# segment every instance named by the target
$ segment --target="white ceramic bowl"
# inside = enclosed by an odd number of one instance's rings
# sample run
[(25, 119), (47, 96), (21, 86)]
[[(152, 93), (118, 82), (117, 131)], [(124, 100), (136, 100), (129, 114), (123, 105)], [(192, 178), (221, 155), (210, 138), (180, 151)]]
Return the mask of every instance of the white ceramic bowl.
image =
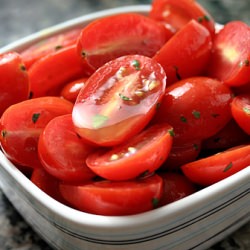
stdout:
[[(146, 250), (169, 250), (205, 249), (221, 240), (250, 220), (250, 199), (249, 194), (250, 166), (230, 177), (187, 197), (158, 209), (137, 215), (118, 217), (111, 217), (89, 214), (72, 209), (56, 201), (44, 193), (27, 178), (0, 152), (0, 185), (6, 195), (16, 208), (37, 233), (56, 249), (93, 250), (141, 249)], [(149, 12), (149, 7), (140, 5), (113, 9), (99, 12), (81, 17), (42, 31), (13, 43), (1, 49), (0, 54), (11, 50), (20, 51), (44, 38), (71, 28), (85, 25), (97, 18), (117, 13), (132, 12), (145, 13)]]

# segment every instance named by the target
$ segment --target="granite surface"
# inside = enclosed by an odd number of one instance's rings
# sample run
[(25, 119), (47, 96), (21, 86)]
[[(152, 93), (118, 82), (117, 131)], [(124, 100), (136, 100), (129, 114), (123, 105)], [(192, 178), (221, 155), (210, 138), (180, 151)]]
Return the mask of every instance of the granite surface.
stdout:
[[(105, 0), (100, 1), (94, 0), (89, 1), (81, 0), (26, 0), (0, 0), (0, 47), (39, 30), (64, 21), (95, 11), (115, 7), (136, 4), (143, 4), (152, 2), (145, 0), (115, 0), (117, 1)], [(29, 227), (0, 190), (0, 250), (50, 250), (51, 248)], [(242, 20), (250, 24), (250, 5), (249, 0), (198, 0), (202, 5), (208, 9), (218, 22), (223, 23), (233, 19)], [(250, 222), (237, 231), (211, 248), (210, 250), (250, 250)]]

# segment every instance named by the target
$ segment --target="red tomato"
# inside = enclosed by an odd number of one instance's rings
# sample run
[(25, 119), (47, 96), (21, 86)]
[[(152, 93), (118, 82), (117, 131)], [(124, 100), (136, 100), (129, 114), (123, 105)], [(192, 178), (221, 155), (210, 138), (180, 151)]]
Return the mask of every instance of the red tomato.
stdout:
[(232, 102), (231, 108), (233, 117), (239, 126), (249, 135), (250, 135), (250, 94), (246, 95), (240, 95), (235, 97)]
[(52, 119), (57, 116), (71, 113), (73, 107), (72, 103), (58, 97), (43, 97), (27, 100), (10, 106), (3, 114), (0, 121), (0, 130), (1, 128), (0, 138), (1, 146), (7, 157), (15, 163), (33, 168), (40, 165), (37, 151), (38, 139), (46, 124)]
[(0, 117), (5, 110), (11, 105), (19, 102), (28, 99), (29, 95), (29, 78), (27, 72), (20, 55), (15, 52), (10, 52), (0, 55), (0, 86), (1, 90), (0, 99)]
[(249, 166), (250, 164), (250, 145), (241, 145), (243, 146), (238, 146), (202, 159), (192, 162), (183, 165), (181, 168), (185, 175), (193, 182), (201, 185), (206, 186), (213, 184), (225, 178), (230, 176), (239, 171)]
[(166, 160), (172, 145), (172, 127), (167, 124), (161, 124), (159, 125), (155, 125), (143, 131), (128, 141), (109, 150), (102, 150), (95, 152), (87, 157), (86, 163), (97, 175), (110, 180), (128, 180), (144, 174), (148, 174), (152, 173), (161, 166), (162, 163)]
[(84, 87), (85, 84), (88, 78), (89, 77), (84, 77), (77, 80), (72, 81), (66, 84), (61, 91), (60, 96), (61, 96), (65, 99), (70, 101), (74, 103), (75, 102), (78, 95), (82, 87)]
[(201, 140), (196, 140), (198, 141), (194, 141), (186, 143), (173, 143), (173, 145), (169, 154), (166, 160), (160, 169), (173, 170), (177, 170), (181, 167), (180, 166), (191, 161), (195, 161), (198, 156), (201, 150)]
[(250, 142), (250, 138), (239, 126), (235, 121), (234, 119), (231, 119), (220, 131), (213, 136), (207, 139), (202, 142), (202, 149), (208, 150), (213, 149), (226, 149), (232, 147), (249, 142)]
[(63, 48), (76, 44), (77, 39), (80, 34), (81, 30), (80, 28), (75, 28), (77, 29), (73, 29), (61, 34), (58, 34), (43, 40), (29, 47), (25, 50), (21, 52), (21, 55), (27, 69), (35, 62), (41, 58), (47, 55), (55, 52)]
[(61, 86), (67, 82), (80, 77), (84, 76), (84, 70), (82, 65), (76, 53), (76, 49), (74, 45), (63, 49), (61, 49), (44, 57), (37, 61), (32, 66), (29, 70), (31, 93), (32, 91), (32, 97), (39, 97), (48, 95), (48, 93), (57, 88)]
[(38, 151), (39, 156), (42, 164), (47, 172), (53, 176), (59, 179), (64, 181), (75, 182), (81, 181), (88, 180), (94, 177), (96, 175), (85, 165), (85, 160), (88, 154), (93, 151), (93, 148), (82, 141), (80, 137), (78, 136), (74, 130), (71, 114), (56, 117), (49, 122), (44, 129), (39, 138)]
[(83, 29), (78, 42), (78, 51), (82, 58), (86, 59), (88, 63), (96, 69), (103, 65), (104, 63), (121, 56), (131, 54), (139, 54), (151, 57), (156, 53), (172, 34), (171, 32), (166, 30), (164, 26), (149, 18), (135, 13), (128, 13), (126, 14), (119, 14), (96, 20)]
[(223, 29), (215, 36), (213, 46), (213, 51), (212, 55), (208, 69), (208, 76), (215, 77), (221, 80), (226, 84), (230, 86), (238, 86), (243, 85), (250, 82), (250, 29), (248, 25), (240, 21), (231, 21), (225, 25)]
[(155, 113), (159, 102), (160, 102), (165, 91), (166, 79), (165, 73), (161, 66), (150, 58), (138, 55), (131, 55), (118, 58), (106, 64), (95, 72), (88, 80), (84, 88), (80, 91), (73, 110), (73, 121), (79, 135), (86, 140), (95, 144), (106, 146), (111, 146), (119, 144), (131, 138), (145, 127)]
[(163, 194), (159, 204), (159, 206), (162, 206), (173, 202), (181, 199), (195, 192), (196, 188), (194, 184), (186, 177), (178, 173), (160, 173), (161, 178), (162, 176), (163, 182)]
[(205, 70), (210, 58), (211, 50), (212, 45), (211, 36), (207, 29), (197, 22), (193, 20), (187, 24), (177, 33), (165, 43), (165, 44), (156, 54), (153, 58), (159, 63), (161, 64), (165, 71), (167, 76), (167, 83), (170, 84), (177, 81), (188, 77), (200, 75)]
[(35, 168), (33, 172), (31, 177), (31, 181), (38, 187), (47, 194), (58, 201), (65, 203), (65, 200), (63, 199), (59, 190), (59, 181), (55, 178), (47, 173), (43, 168)]
[(173, 126), (175, 134), (175, 140), (177, 144), (198, 140), (202, 140), (215, 134), (226, 125), (226, 124), (231, 118), (230, 104), (232, 100), (231, 90), (221, 82), (211, 78), (203, 77), (191, 77), (177, 82), (166, 88), (165, 95), (155, 117), (154, 122), (166, 122)]
[(163, 22), (173, 30), (177, 31), (187, 24), (191, 20), (193, 19), (197, 21), (207, 28), (211, 34), (214, 34), (215, 28), (215, 24), (213, 19), (211, 15), (197, 2), (193, 0), (153, 0), (151, 10), (149, 16), (155, 20)]
[(109, 181), (107, 180), (72, 186), (73, 185), (61, 184), (60, 186), (60, 190), (63, 196), (71, 205), (80, 210), (86, 212), (95, 214), (116, 216), (123, 215), (127, 215), (140, 213), (151, 210), (157, 206), (162, 194), (163, 183), (162, 178), (157, 175), (154, 175), (143, 179), (117, 182), (119, 181)]

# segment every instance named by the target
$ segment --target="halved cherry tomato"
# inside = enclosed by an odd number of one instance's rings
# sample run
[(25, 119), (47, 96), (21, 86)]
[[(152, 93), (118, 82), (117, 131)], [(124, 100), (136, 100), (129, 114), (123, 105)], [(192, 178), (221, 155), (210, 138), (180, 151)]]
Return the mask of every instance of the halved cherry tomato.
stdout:
[(159, 103), (161, 100), (165, 90), (166, 80), (166, 76), (164, 71), (160, 65), (150, 58), (139, 55), (130, 55), (115, 59), (97, 70), (88, 80), (84, 88), (80, 91), (73, 110), (73, 121), (79, 135), (86, 140), (95, 144), (105, 146), (113, 146), (121, 143), (132, 137), (143, 129), (148, 123), (155, 113)]
[(40, 162), (37, 151), (38, 139), (46, 124), (52, 119), (57, 116), (71, 113), (73, 106), (71, 102), (57, 97), (42, 97), (24, 101), (13, 105), (6, 109), (1, 118), (0, 123), (0, 127), (1, 131), (0, 136), (1, 147), (9, 159), (15, 163), (33, 168), (40, 166)]
[(110, 150), (101, 150), (93, 153), (88, 156), (86, 162), (90, 169), (98, 175), (109, 180), (127, 180), (138, 177), (138, 176), (152, 173), (157, 170), (166, 159), (172, 146), (172, 127), (167, 124), (161, 124), (152, 126), (138, 134), (128, 141)]
[(250, 82), (250, 30), (249, 26), (245, 23), (240, 21), (231, 21), (225, 25), (215, 37), (213, 44), (213, 51), (209, 66), (208, 67), (208, 76), (215, 77), (221, 80), (226, 84), (230, 86), (238, 86), (243, 85)]
[(235, 121), (236, 120), (232, 119), (218, 132), (214, 136), (210, 137), (202, 142), (202, 149), (205, 150), (214, 150), (219, 149), (224, 150), (228, 148), (243, 144), (249, 142), (250, 142), (250, 136), (247, 135), (239, 126)]
[(28, 70), (32, 64), (41, 58), (61, 49), (72, 45), (76, 43), (82, 29), (80, 28), (76, 28), (60, 34), (58, 34), (43, 40), (29, 47), (25, 50), (21, 52), (21, 55), (25, 65)]
[(157, 175), (153, 175), (146, 178), (136, 180), (124, 181), (110, 181), (106, 180), (88, 183), (87, 184), (77, 185), (60, 184), (60, 190), (63, 197), (74, 207), (82, 211), (95, 214), (116, 216), (121, 215), (126, 215), (135, 214), (151, 210), (157, 206), (162, 194), (163, 183), (162, 178)]
[(48, 173), (57, 178), (61, 180), (71, 182), (75, 182), (87, 180), (92, 178), (96, 175), (86, 166), (85, 160), (89, 153), (93, 152), (93, 148), (87, 144), (78, 136), (74, 130), (71, 114), (56, 117), (49, 122), (44, 129), (39, 138), (38, 150), (39, 157), (43, 166)]
[(173, 126), (175, 134), (175, 140), (178, 144), (180, 143), (184, 144), (191, 141), (198, 140), (202, 140), (213, 135), (223, 128), (231, 118), (231, 111), (230, 104), (232, 100), (232, 94), (230, 88), (228, 87), (218, 80), (206, 77), (191, 77), (177, 82), (166, 88), (166, 91), (160, 107), (157, 112), (153, 122), (166, 122)]
[(80, 77), (84, 76), (84, 68), (77, 55), (75, 45), (73, 45), (63, 49), (61, 49), (44, 57), (43, 57), (31, 66), (28, 72), (30, 77), (30, 85), (32, 97), (39, 97), (48, 95), (52, 90), (56, 89), (61, 86), (67, 82)]
[(239, 95), (237, 96), (233, 99), (231, 107), (232, 113), (233, 116), (238, 125), (249, 135), (250, 135), (250, 94), (246, 95)]
[(15, 52), (9, 52), (4, 54), (0, 55), (0, 86), (1, 90), (0, 99), (0, 117), (5, 110), (11, 105), (28, 99), (29, 95), (29, 78), (27, 72), (20, 55)]
[(215, 154), (211, 156), (192, 162), (183, 165), (181, 168), (185, 175), (192, 181), (203, 186), (207, 186), (215, 183), (225, 178), (230, 176), (239, 171), (249, 166), (250, 164), (250, 145), (244, 145), (240, 146), (236, 146), (220, 153)]
[(168, 27), (169, 25), (171, 30), (177, 31), (187, 24), (191, 20), (193, 19), (197, 21), (207, 28), (211, 34), (214, 34), (215, 28), (215, 24), (213, 19), (211, 15), (197, 2), (193, 0), (154, 0), (152, 3), (151, 10), (149, 14), (150, 17), (158, 21), (164, 22)]
[(55, 178), (49, 174), (41, 167), (39, 168), (34, 169), (31, 177), (31, 181), (38, 187), (47, 194), (58, 201), (65, 203), (65, 201), (62, 196), (59, 189), (59, 180)]
[(74, 103), (75, 102), (78, 95), (82, 87), (84, 87), (85, 84), (88, 78), (89, 77), (84, 77), (73, 81), (66, 84), (61, 91), (60, 96), (61, 96), (65, 99), (70, 101)]
[(99, 19), (91, 23), (82, 30), (78, 43), (78, 52), (81, 57), (87, 60), (88, 63), (96, 69), (103, 65), (105, 63), (118, 57), (131, 54), (138, 54), (152, 57), (168, 39), (172, 34), (171, 32), (166, 30), (164, 26), (145, 16), (133, 13), (129, 13), (125, 14), (119, 14)]
[(195, 186), (188, 178), (181, 174), (177, 173), (171, 173), (165, 172), (167, 173), (160, 173), (159, 175), (162, 177), (163, 181), (163, 194), (158, 206), (162, 206), (173, 202), (181, 199), (195, 192), (197, 189)]
[(204, 72), (209, 61), (211, 52), (212, 44), (211, 36), (207, 29), (200, 24), (194, 20), (192, 20), (183, 27), (182, 29), (166, 42), (153, 58), (163, 67), (166, 73), (167, 77), (167, 83), (170, 84), (177, 81), (188, 77), (200, 75)]

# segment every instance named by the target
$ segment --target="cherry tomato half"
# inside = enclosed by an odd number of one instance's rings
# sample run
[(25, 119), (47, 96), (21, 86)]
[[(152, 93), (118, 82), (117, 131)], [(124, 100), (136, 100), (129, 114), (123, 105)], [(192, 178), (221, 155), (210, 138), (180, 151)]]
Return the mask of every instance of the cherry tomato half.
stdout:
[(239, 126), (249, 135), (250, 135), (250, 94), (246, 95), (239, 95), (234, 98), (232, 102), (231, 108), (233, 117)]
[(167, 76), (167, 80), (168, 84), (170, 84), (177, 81), (188, 77), (200, 75), (204, 72), (209, 61), (211, 52), (212, 44), (211, 36), (207, 29), (200, 24), (194, 20), (193, 20), (188, 23), (178, 32), (174, 36), (168, 40), (156, 54), (153, 58), (163, 67), (165, 71)]
[(240, 21), (232, 21), (224, 25), (223, 29), (215, 36), (213, 44), (213, 51), (208, 69), (208, 76), (215, 77), (221, 80), (226, 84), (230, 86), (238, 86), (243, 85), (250, 82), (250, 30), (249, 26), (245, 23)]
[(201, 185), (206, 186), (213, 184), (249, 166), (250, 164), (250, 145), (241, 145), (243, 146), (238, 146), (202, 159), (192, 162), (183, 165), (181, 168), (185, 175), (193, 182)]
[(152, 173), (161, 166), (162, 163), (166, 160), (172, 145), (172, 127), (167, 124), (161, 124), (152, 126), (135, 136), (127, 142), (117, 146), (110, 150), (101, 150), (93, 153), (88, 156), (86, 162), (90, 169), (98, 175), (109, 180), (126, 180), (134, 178), (144, 174), (148, 174)]
[(151, 10), (149, 14), (150, 17), (158, 21), (165, 22), (166, 26), (170, 26), (171, 30), (177, 31), (187, 24), (191, 20), (193, 19), (197, 21), (207, 28), (211, 34), (214, 34), (215, 28), (215, 24), (213, 19), (211, 15), (197, 2), (193, 0), (153, 0)]
[(56, 117), (49, 122), (44, 129), (39, 138), (38, 151), (41, 162), (46, 171), (55, 177), (61, 180), (71, 182), (75, 182), (87, 180), (92, 178), (96, 175), (85, 165), (85, 160), (88, 154), (93, 151), (93, 147), (90, 146), (81, 140), (74, 130), (71, 114)]
[(121, 143), (132, 137), (143, 129), (148, 123), (155, 113), (159, 103), (161, 100), (165, 90), (166, 80), (166, 76), (164, 71), (160, 65), (150, 58), (138, 55), (131, 55), (122, 57), (109, 62), (100, 68), (89, 78), (84, 87), (80, 92), (74, 106), (72, 118), (77, 131), (80, 136), (86, 140), (95, 144), (106, 146), (113, 146)]
[(40, 166), (40, 162), (37, 151), (38, 139), (46, 124), (52, 119), (57, 116), (71, 113), (73, 106), (71, 102), (57, 97), (42, 97), (24, 101), (13, 105), (6, 109), (1, 118), (0, 123), (0, 130), (1, 128), (0, 138), (1, 146), (7, 157), (15, 163), (33, 168)]
[(157, 112), (153, 122), (166, 122), (173, 126), (175, 134), (175, 140), (178, 144), (198, 140), (202, 140), (213, 135), (223, 128), (231, 118), (231, 111), (230, 104), (232, 100), (232, 94), (230, 88), (228, 87), (218, 80), (206, 77), (191, 77), (175, 83), (166, 88), (166, 91), (160, 107)]
[(87, 60), (88, 63), (96, 69), (103, 65), (105, 63), (118, 57), (131, 54), (138, 54), (152, 57), (161, 47), (172, 34), (171, 32), (168, 33), (164, 26), (145, 16), (133, 13), (129, 13), (125, 14), (119, 14), (99, 19), (91, 23), (83, 29), (78, 41), (78, 52), (82, 58)]
[(157, 175), (153, 175), (146, 178), (136, 180), (124, 181), (110, 181), (106, 180), (79, 185), (60, 184), (60, 190), (63, 197), (74, 207), (82, 211), (95, 214), (115, 216), (135, 214), (147, 211), (157, 207), (162, 194), (163, 183), (162, 178)]
[(15, 52), (9, 52), (4, 54), (0, 55), (0, 86), (1, 90), (0, 99), (0, 117), (5, 110), (11, 105), (28, 99), (29, 95), (29, 78), (27, 72), (20, 55)]

